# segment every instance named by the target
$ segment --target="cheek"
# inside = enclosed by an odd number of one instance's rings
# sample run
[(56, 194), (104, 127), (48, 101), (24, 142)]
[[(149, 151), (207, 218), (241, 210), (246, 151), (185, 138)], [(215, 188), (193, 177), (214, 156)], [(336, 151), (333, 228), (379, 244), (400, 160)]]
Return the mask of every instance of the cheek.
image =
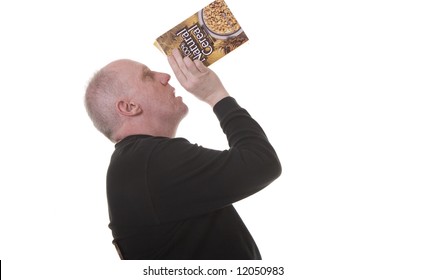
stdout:
[(165, 96), (158, 95), (156, 96), (152, 96), (147, 105), (151, 111), (155, 114), (165, 114), (169, 113), (172, 109), (173, 104), (172, 103), (170, 99)]

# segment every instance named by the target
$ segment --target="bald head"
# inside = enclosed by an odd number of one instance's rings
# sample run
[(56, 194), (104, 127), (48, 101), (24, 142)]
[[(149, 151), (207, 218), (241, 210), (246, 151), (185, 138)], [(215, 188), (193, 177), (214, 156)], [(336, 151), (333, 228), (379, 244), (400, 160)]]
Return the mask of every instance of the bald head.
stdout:
[(128, 59), (119, 59), (121, 60), (116, 60), (108, 64), (100, 70), (108, 72), (114, 72), (121, 75), (120, 79), (121, 78), (132, 75), (133, 72), (134, 74), (135, 69), (139, 68), (142, 64), (138, 62)]
[(96, 128), (112, 141), (117, 142), (129, 135), (142, 134), (157, 136), (173, 137), (181, 120), (186, 114), (188, 110), (181, 97), (175, 95), (175, 89), (169, 84), (170, 74), (153, 71), (143, 64), (129, 59), (122, 59), (111, 62), (94, 75), (86, 90), (85, 101), (87, 111)]

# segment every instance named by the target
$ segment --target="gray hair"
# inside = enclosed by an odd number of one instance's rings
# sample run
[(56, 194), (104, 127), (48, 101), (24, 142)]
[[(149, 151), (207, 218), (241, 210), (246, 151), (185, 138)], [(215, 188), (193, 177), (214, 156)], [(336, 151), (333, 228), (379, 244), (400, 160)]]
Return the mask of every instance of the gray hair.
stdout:
[(119, 116), (115, 109), (115, 105), (117, 98), (125, 89), (123, 82), (118, 79), (117, 72), (101, 69), (93, 77), (88, 84), (85, 95), (84, 102), (87, 112), (95, 127), (110, 140), (114, 143), (114, 132), (120, 127), (121, 123)]

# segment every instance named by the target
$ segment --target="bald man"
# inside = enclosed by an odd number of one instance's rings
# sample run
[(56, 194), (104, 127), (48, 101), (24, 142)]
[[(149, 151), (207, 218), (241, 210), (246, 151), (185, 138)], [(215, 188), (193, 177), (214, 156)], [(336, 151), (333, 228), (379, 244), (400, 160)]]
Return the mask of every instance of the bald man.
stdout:
[(116, 145), (107, 173), (107, 193), (110, 222), (109, 226), (112, 231), (113, 241), (121, 259), (184, 259), (188, 260), (203, 259), (261, 259), (261, 254), (253, 238), (232, 204), (259, 191), (281, 176), (281, 166), (277, 155), (259, 124), (229, 94), (216, 74), (197, 60), (193, 61), (187, 57), (182, 58), (178, 50), (174, 50), (168, 61), (177, 79), (184, 89), (211, 106), (228, 140), (229, 149), (223, 151), (210, 149), (191, 143), (187, 139), (175, 137), (178, 126), (187, 113), (188, 108), (169, 83), (170, 75), (154, 71), (144, 64), (130, 60), (117, 60), (107, 65), (95, 74), (87, 88), (85, 98), (86, 109), (96, 128)]

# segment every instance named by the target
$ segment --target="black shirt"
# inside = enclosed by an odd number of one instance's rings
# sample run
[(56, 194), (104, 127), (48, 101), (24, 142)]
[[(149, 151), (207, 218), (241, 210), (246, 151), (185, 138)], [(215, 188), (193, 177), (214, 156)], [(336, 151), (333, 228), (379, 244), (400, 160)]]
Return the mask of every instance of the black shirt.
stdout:
[(172, 138), (137, 135), (130, 136), (117, 143), (110, 164), (107, 175), (107, 192), (110, 220), (109, 227), (124, 259), (261, 259), (260, 253), (253, 239), (232, 204), (264, 188), (281, 174), (281, 167), (277, 156), (260, 126), (251, 117), (232, 97), (226, 97), (215, 105), (214, 111), (228, 140), (230, 148), (224, 151), (213, 150), (191, 143), (183, 138)]

